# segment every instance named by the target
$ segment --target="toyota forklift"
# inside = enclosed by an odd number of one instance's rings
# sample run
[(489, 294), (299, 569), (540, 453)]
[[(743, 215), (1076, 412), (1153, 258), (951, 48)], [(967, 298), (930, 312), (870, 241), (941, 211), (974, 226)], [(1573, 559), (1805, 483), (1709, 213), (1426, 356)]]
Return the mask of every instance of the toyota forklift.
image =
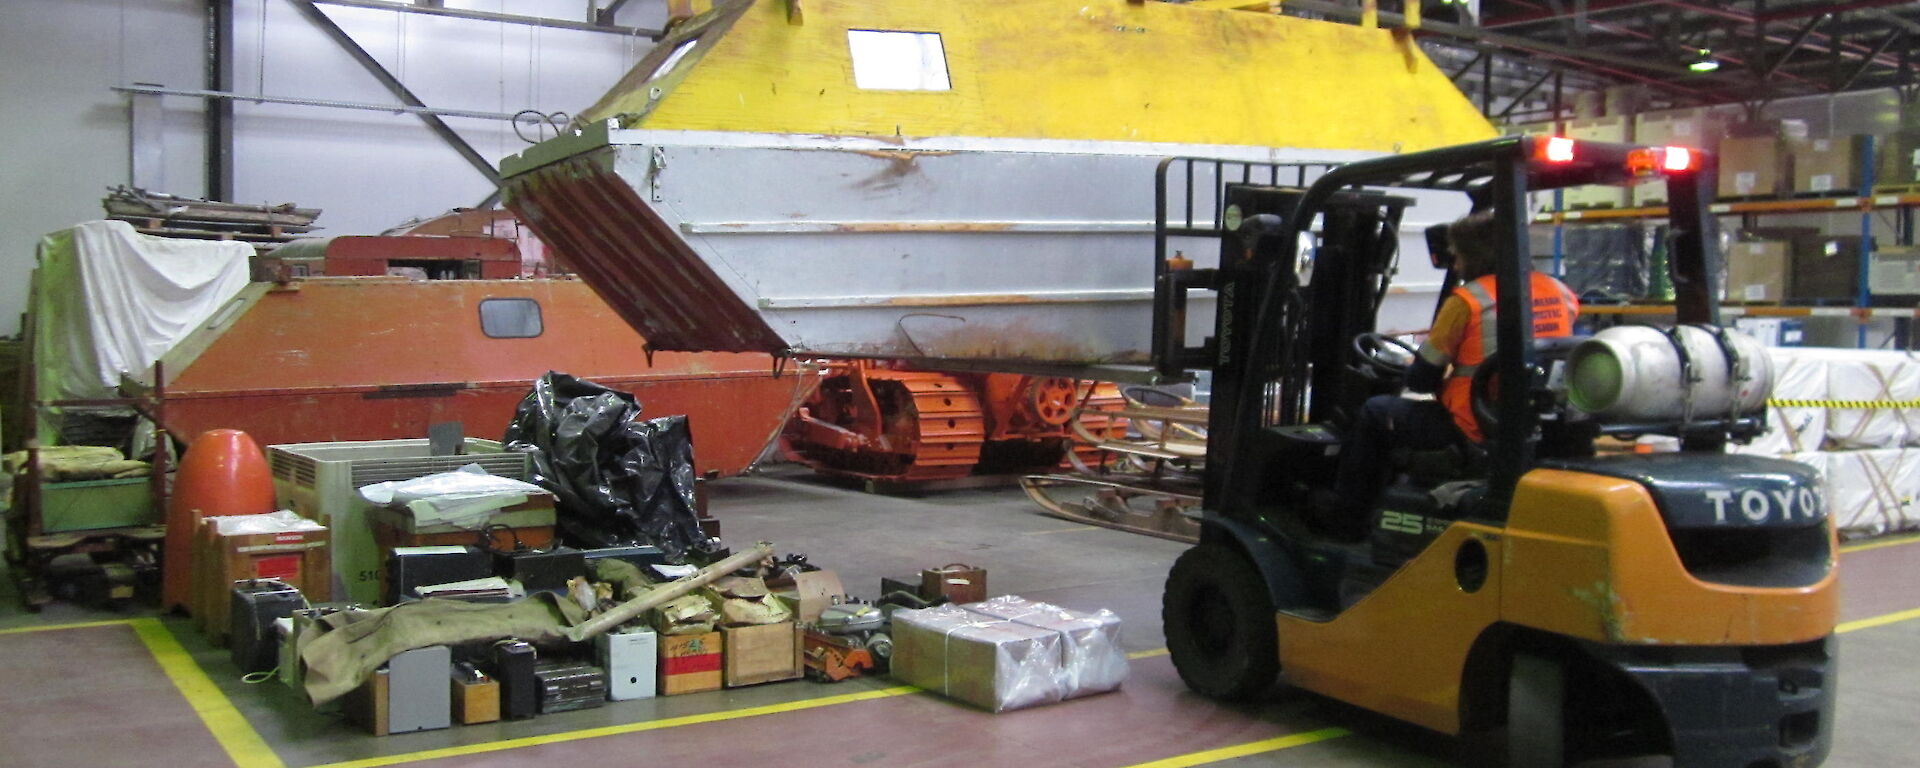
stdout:
[[(1160, 166), (1154, 358), (1165, 374), (1210, 369), (1213, 387), (1200, 542), (1174, 563), (1162, 597), (1170, 659), (1187, 685), (1210, 698), (1251, 699), (1281, 682), (1440, 732), (1475, 737), (1517, 767), (1574, 765), (1590, 759), (1665, 754), (1676, 768), (1803, 768), (1820, 764), (1830, 748), (1835, 698), (1836, 542), (1813, 471), (1797, 463), (1726, 452), (1764, 430), (1768, 364), (1764, 352), (1719, 325), (1713, 156), (1696, 150), (1579, 142), (1560, 137), (1511, 137), (1337, 165), (1239, 164), (1173, 158)], [(1393, 479), (1374, 501), (1364, 540), (1324, 526), (1342, 438), (1368, 396), (1399, 393), (1410, 354), (1375, 325), (1396, 273), (1410, 210), (1491, 210), (1497, 231), (1496, 350), (1473, 374), (1473, 405), (1486, 439), (1434, 451), (1394, 450)], [(1670, 211), (1664, 232), (1676, 301), (1674, 326), (1612, 328), (1590, 337), (1534, 339), (1530, 298), (1529, 195), (1583, 184), (1665, 183)], [(1646, 434), (1676, 437), (1680, 451), (1649, 454), (1598, 448)], [(1218, 237), (1219, 265), (1199, 269), (1168, 246)], [(1195, 294), (1214, 298), (1212, 330), (1187, 329), (1186, 306)], [(1427, 231), (1434, 267), (1444, 268), (1444, 228)]]

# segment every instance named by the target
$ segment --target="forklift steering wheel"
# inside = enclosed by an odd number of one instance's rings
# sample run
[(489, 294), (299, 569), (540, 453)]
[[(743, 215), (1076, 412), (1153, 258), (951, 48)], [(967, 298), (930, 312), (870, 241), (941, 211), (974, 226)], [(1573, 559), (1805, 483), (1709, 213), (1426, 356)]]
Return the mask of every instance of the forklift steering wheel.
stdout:
[(1377, 378), (1403, 378), (1417, 353), (1414, 347), (1396, 337), (1375, 332), (1357, 334), (1352, 341), (1352, 349), (1356, 356), (1364, 365), (1361, 371)]

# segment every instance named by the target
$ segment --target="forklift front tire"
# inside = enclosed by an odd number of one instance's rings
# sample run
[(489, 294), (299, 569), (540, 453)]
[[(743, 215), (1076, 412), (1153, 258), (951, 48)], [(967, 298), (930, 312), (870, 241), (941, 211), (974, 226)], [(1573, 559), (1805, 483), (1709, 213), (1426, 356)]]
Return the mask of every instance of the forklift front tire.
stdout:
[(1507, 759), (1508, 768), (1562, 768), (1566, 763), (1566, 697), (1564, 668), (1556, 659), (1524, 653), (1514, 655), (1508, 688)]
[(1184, 682), (1195, 691), (1215, 699), (1242, 700), (1262, 694), (1272, 687), (1279, 670), (1275, 615), (1265, 582), (1253, 564), (1236, 549), (1216, 544), (1201, 544), (1180, 555), (1170, 571), (1163, 599), (1163, 624), (1172, 661)]

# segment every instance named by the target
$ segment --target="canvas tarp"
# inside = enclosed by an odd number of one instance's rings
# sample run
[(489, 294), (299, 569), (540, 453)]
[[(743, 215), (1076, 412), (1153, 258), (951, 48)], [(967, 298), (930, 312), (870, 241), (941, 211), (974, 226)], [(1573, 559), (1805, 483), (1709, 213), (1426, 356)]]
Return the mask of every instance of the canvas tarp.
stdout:
[(137, 376), (202, 325), (248, 284), (251, 246), (235, 241), (183, 240), (142, 235), (123, 221), (92, 221), (46, 235), (39, 245), (28, 312), (34, 341), (32, 353), (37, 398), (42, 401), (114, 398), (123, 375)]

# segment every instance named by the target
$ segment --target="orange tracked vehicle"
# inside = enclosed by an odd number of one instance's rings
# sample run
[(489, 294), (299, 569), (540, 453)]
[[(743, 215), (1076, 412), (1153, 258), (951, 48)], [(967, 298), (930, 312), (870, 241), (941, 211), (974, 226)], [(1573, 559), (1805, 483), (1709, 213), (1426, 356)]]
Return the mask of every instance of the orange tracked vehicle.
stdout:
[[(874, 484), (902, 485), (1041, 470), (1059, 465), (1070, 446), (1090, 461), (1100, 450), (1073, 435), (1070, 423), (1076, 410), (1115, 410), (1123, 401), (1113, 384), (1023, 374), (939, 372), (915, 369), (893, 361), (845, 360), (828, 363), (822, 384), (790, 420), (782, 438), (789, 455), (824, 474), (852, 478)], [(1125, 432), (1125, 421), (1095, 414), (1079, 420), (1095, 434), (1119, 437)]]

